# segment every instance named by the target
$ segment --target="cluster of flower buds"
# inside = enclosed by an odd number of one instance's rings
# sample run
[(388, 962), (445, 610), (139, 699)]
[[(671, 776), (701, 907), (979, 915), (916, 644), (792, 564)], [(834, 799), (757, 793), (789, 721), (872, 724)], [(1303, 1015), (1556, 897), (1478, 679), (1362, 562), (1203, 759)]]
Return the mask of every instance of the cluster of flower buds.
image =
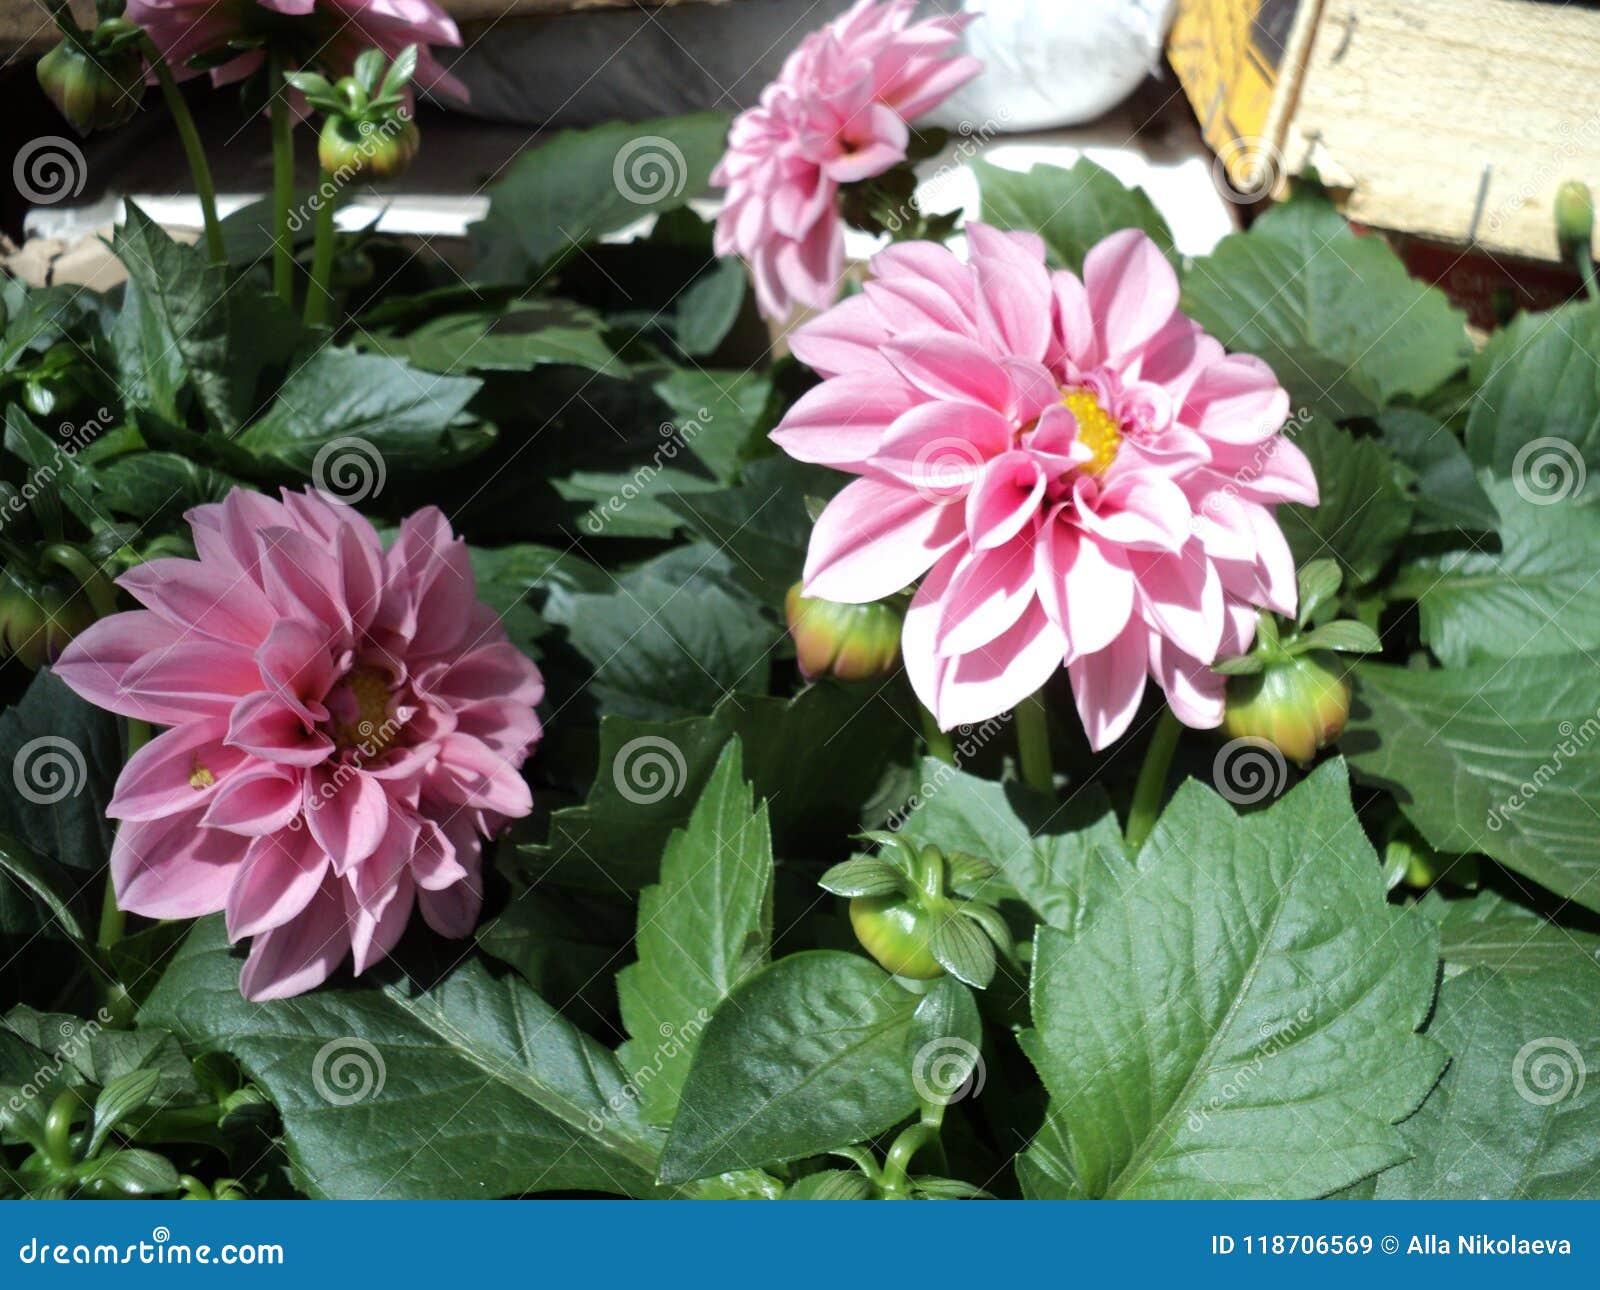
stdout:
[(1303, 766), (1341, 735), (1350, 713), (1351, 687), (1347, 671), (1336, 655), (1376, 653), (1382, 646), (1373, 628), (1351, 619), (1310, 626), (1321, 611), (1335, 605), (1343, 576), (1334, 560), (1317, 560), (1300, 570), (1298, 617), (1292, 625), (1282, 625), (1266, 610), (1259, 614), (1256, 646), (1250, 653), (1218, 663), (1214, 670), (1229, 676), (1223, 729), (1232, 736), (1266, 739), (1289, 759)]
[[(98, 572), (91, 573), (91, 585), (82, 584), (68, 572), (46, 567), (34, 567), (14, 558), (0, 574), (0, 657), (12, 657), (32, 671), (56, 660), (72, 639), (101, 617), (99, 607), (109, 606), (113, 599), (110, 583)], [(51, 553), (64, 548), (47, 547), (45, 565)]]

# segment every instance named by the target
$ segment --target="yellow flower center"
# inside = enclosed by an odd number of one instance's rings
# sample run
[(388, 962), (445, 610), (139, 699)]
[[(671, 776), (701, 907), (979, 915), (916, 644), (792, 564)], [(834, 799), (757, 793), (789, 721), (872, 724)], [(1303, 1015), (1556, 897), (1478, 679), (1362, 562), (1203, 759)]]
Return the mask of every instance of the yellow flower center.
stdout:
[(375, 756), (388, 748), (399, 731), (399, 722), (394, 719), (391, 706), (391, 677), (383, 668), (361, 665), (350, 672), (337, 687), (343, 693), (330, 704), (332, 718), (327, 731), (339, 749), (358, 748), (366, 758)]
[(1101, 405), (1093, 392), (1087, 389), (1076, 389), (1064, 392), (1062, 402), (1073, 414), (1077, 424), (1077, 440), (1093, 452), (1093, 458), (1079, 467), (1086, 474), (1097, 476), (1107, 470), (1116, 457), (1122, 438), (1118, 422)]
[(210, 787), (215, 783), (215, 778), (212, 772), (195, 755), (192, 759), (192, 767), (188, 782), (191, 788), (197, 791)]

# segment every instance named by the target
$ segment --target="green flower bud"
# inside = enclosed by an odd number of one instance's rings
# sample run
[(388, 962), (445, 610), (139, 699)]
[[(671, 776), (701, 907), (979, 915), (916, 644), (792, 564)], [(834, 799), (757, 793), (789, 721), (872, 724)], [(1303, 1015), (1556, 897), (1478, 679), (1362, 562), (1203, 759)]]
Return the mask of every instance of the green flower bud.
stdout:
[(144, 90), (145, 65), (137, 47), (125, 47), (117, 52), (90, 53), (72, 39), (64, 39), (38, 61), (36, 72), (39, 84), (49, 98), (81, 135), (122, 125), (139, 109)]
[(1564, 255), (1569, 257), (1579, 251), (1588, 253), (1591, 246), (1594, 220), (1593, 200), (1589, 187), (1580, 181), (1567, 181), (1560, 186), (1556, 195), (1554, 206), (1558, 243)]
[(849, 917), (858, 941), (885, 970), (896, 976), (925, 980), (943, 975), (946, 971), (932, 952), (932, 941), (939, 920), (915, 899), (908, 897), (856, 897), (849, 902)]
[(52, 582), (33, 582), (8, 569), (0, 577), (0, 654), (13, 656), (27, 668), (34, 670), (56, 659), (72, 639), (96, 620), (96, 614), (85, 596), (75, 589), (65, 589)]
[(828, 674), (850, 682), (887, 676), (898, 665), (902, 616), (898, 608), (888, 603), (844, 604), (804, 596), (798, 583), (789, 590), (785, 604), (788, 629), (795, 644), (801, 673), (809, 680)]
[(318, 156), (323, 170), (343, 182), (358, 180), (384, 181), (398, 177), (406, 171), (420, 147), (420, 133), (413, 120), (395, 113), (376, 119), (333, 115), (327, 119), (319, 137)]
[(1350, 711), (1351, 687), (1335, 657), (1327, 652), (1316, 651), (1269, 661), (1260, 672), (1229, 677), (1223, 728), (1230, 736), (1263, 738), (1301, 766), (1310, 763), (1317, 751), (1334, 741), (1342, 733)]

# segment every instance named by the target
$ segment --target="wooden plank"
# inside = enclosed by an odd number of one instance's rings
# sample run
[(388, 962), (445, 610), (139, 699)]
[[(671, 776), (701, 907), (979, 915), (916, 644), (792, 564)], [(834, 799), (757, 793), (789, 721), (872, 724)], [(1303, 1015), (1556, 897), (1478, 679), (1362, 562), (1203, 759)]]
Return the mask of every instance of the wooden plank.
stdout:
[(1283, 145), (1291, 174), (1314, 168), (1325, 183), (1345, 192), (1345, 213), (1362, 223), (1489, 251), (1549, 261), (1558, 258), (1551, 209), (1556, 189), (1566, 179), (1580, 179), (1600, 193), (1600, 13), (1573, 5), (1515, 0), (1325, 0)]

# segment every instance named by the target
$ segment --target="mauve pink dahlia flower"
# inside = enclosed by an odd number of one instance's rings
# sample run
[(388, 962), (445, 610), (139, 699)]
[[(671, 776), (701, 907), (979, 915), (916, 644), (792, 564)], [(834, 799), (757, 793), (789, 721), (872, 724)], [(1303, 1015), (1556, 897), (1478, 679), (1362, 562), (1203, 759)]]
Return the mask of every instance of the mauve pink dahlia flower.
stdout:
[(772, 319), (786, 319), (796, 303), (822, 309), (834, 300), (844, 265), (844, 238), (838, 198), (839, 186), (884, 174), (906, 158), (910, 122), (929, 111), (983, 69), (979, 59), (950, 56), (968, 17), (941, 17), (910, 23), (916, 0), (860, 0), (845, 15), (806, 37), (785, 63), (778, 79), (764, 89), (758, 106), (740, 114), (731, 127), (727, 152), (711, 178), (728, 191), (716, 228), (716, 253), (742, 256), (750, 266), (761, 311)]
[(1177, 309), (1179, 289), (1173, 270), (1149, 238), (1134, 229), (1113, 234), (1089, 251), (1082, 276), (1046, 270), (1041, 239), (971, 224), (969, 263), (934, 243), (903, 243), (877, 255), (865, 291), (796, 331), (793, 352), (828, 379), (796, 403), (772, 437), (792, 456), (859, 475), (827, 506), (812, 534), (805, 575), (805, 594), (843, 602), (872, 602), (923, 578), (906, 618), (901, 648), (913, 687), (944, 728), (987, 719), (1016, 705), (1066, 664), (1089, 742), (1100, 749), (1125, 731), (1152, 676), (1181, 720), (1199, 728), (1220, 724), (1224, 683), (1209, 664), (1250, 647), (1257, 605), (1292, 614), (1296, 596), (1294, 562), (1274, 516), (1277, 502), (1317, 502), (1317, 485), (1304, 455), (1279, 433), (1290, 405), (1268, 366), (1251, 355), (1231, 354)]
[[(314, 60), (336, 76), (347, 74), (357, 55), (367, 48), (378, 47), (391, 59), (408, 45), (418, 45), (418, 64), (412, 85), (426, 91), (442, 91), (466, 100), (466, 87), (442, 67), (429, 51), (429, 44), (459, 46), (461, 42), (456, 24), (430, 0), (128, 0), (125, 17), (145, 29), (174, 73), (179, 79), (198, 74), (188, 63), (197, 56), (215, 54), (233, 40), (261, 38), (269, 44), (288, 45), (288, 52), (309, 64)], [(263, 64), (263, 50), (253, 48), (211, 69), (213, 84), (222, 85), (243, 79)]]
[(258, 1000), (296, 995), (321, 983), (349, 952), (357, 973), (386, 956), (417, 906), (428, 925), (450, 938), (469, 934), (481, 908), (481, 837), (531, 810), (531, 795), (518, 769), (541, 733), (534, 709), (544, 690), (538, 668), (511, 644), (494, 613), (479, 601), (466, 548), (433, 507), (409, 516), (387, 552), (368, 520), (312, 490), (272, 498), (237, 489), (224, 501), (188, 513), (199, 559), (153, 559), (118, 580), (146, 609), (106, 617), (73, 641), (54, 669), (83, 698), (124, 716), (171, 727), (132, 756), (123, 770), (107, 814), (121, 820), (110, 862), (119, 907), (156, 919), (190, 918), (222, 910), (230, 939), (254, 938), (240, 984), (245, 997)]

